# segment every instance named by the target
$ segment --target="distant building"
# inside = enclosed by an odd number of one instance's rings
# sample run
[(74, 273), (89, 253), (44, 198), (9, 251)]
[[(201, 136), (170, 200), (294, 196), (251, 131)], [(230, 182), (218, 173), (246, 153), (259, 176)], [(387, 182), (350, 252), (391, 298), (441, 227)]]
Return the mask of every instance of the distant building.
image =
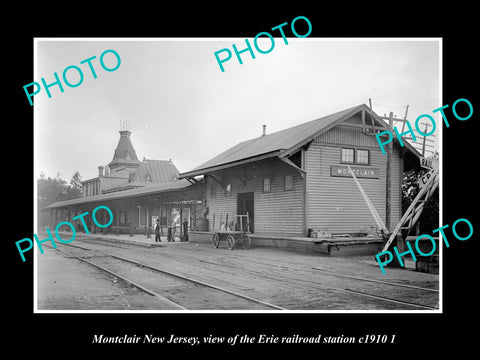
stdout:
[[(190, 181), (178, 179), (179, 171), (171, 160), (153, 160), (147, 159), (139, 160), (131, 140), (131, 131), (121, 129), (119, 141), (114, 151), (113, 159), (105, 166), (98, 166), (98, 176), (94, 178), (83, 181), (83, 197), (70, 200), (57, 202), (44, 209), (50, 212), (50, 227), (54, 227), (61, 221), (72, 221), (73, 217), (86, 211), (90, 214), (97, 205), (106, 205), (111, 209), (114, 215), (114, 224), (104, 231), (119, 233), (124, 232), (147, 233), (147, 229), (153, 230), (158, 218), (163, 231), (169, 220), (173, 220), (177, 225), (179, 235), (182, 222), (187, 219), (189, 226), (194, 229), (203, 227), (201, 223), (204, 217), (202, 210), (203, 191), (200, 184)], [(90, 216), (84, 217), (92, 233), (98, 230)], [(81, 230), (81, 224), (77, 220), (77, 224)]]
[(137, 156), (130, 137), (132, 132), (126, 130), (120, 130), (120, 138), (114, 153), (113, 159), (106, 167), (102, 166), (98, 166), (98, 176), (94, 178), (82, 181), (84, 197), (137, 188), (151, 185), (152, 184), (169, 183), (176, 180), (179, 172), (171, 160), (151, 160), (143, 159), (143, 161), (138, 160)]

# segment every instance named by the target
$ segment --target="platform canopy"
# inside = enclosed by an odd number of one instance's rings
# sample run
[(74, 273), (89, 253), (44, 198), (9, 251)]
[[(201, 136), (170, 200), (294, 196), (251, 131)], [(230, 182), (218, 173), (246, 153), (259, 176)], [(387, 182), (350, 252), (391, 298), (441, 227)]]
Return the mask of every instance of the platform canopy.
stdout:
[(69, 200), (56, 202), (42, 209), (43, 210), (51, 210), (60, 208), (79, 207), (104, 203), (110, 201), (114, 201), (131, 200), (144, 198), (150, 201), (158, 201), (163, 203), (172, 202), (180, 202), (202, 200), (202, 194), (201, 183), (194, 184), (184, 179), (172, 182), (152, 185), (144, 187), (85, 197), (77, 198)]

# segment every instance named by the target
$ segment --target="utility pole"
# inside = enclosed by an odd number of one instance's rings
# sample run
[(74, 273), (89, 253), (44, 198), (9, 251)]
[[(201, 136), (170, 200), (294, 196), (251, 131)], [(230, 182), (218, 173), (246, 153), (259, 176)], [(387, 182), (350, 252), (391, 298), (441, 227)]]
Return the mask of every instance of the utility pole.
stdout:
[(405, 124), (407, 120), (407, 117), (409, 105), (406, 105), (406, 109), (404, 118), (402, 126), (402, 133), (404, 132)]
[[(426, 135), (423, 136), (422, 154), (423, 158), (425, 155), (426, 138)], [(421, 123), (421, 125), (425, 125), (424, 135), (425, 134), (427, 134), (428, 128), (431, 125), (427, 123)]]
[[(425, 156), (426, 151), (431, 151), (433, 150), (427, 150), (435, 147), (431, 144), (436, 142), (429, 137), (423, 135), (423, 145), (418, 139), (418, 142), (413, 140), (412, 136), (406, 136), (402, 139), (411, 141), (411, 145), (414, 146), (417, 151), (422, 153), (422, 156)], [(405, 129), (405, 123), (408, 121), (407, 118), (409, 107), (407, 104), (406, 107), (404, 118), (397, 118), (395, 115), (392, 119), (394, 123), (390, 123), (392, 117), (387, 117), (385, 113), (383, 116), (377, 116), (377, 119), (385, 121), (389, 123), (390, 128), (394, 127), (399, 128), (398, 123), (402, 122), (401, 133), (404, 133)], [(369, 102), (370, 109), (372, 109), (372, 102), (370, 97)], [(421, 125), (425, 125), (427, 130), (430, 125), (423, 123)], [(416, 138), (420, 139), (420, 135)], [(422, 150), (419, 150), (421, 146)]]
[[(383, 116), (377, 116), (377, 118), (386, 121), (390, 121), (390, 118), (392, 119), (392, 123), (389, 123), (391, 129), (392, 128), (393, 130), (393, 125), (397, 126), (398, 122), (402, 122), (402, 133), (404, 132), (405, 124), (408, 121), (407, 118), (409, 107), (409, 105), (406, 105), (406, 109), (405, 114), (403, 119), (399, 118), (395, 116), (387, 117), (385, 113)], [(371, 110), (373, 110), (372, 107), (372, 102), (370, 97), (369, 100), (369, 105)]]
[[(391, 223), (391, 180), (392, 176), (391, 172), (391, 163), (392, 159), (391, 159), (393, 151), (393, 142), (390, 142), (387, 146), (387, 154), (386, 177), (386, 213), (385, 224), (386, 228), (390, 231)], [(390, 112), (389, 117), (389, 121), (388, 123), (390, 130), (393, 126), (393, 112)]]

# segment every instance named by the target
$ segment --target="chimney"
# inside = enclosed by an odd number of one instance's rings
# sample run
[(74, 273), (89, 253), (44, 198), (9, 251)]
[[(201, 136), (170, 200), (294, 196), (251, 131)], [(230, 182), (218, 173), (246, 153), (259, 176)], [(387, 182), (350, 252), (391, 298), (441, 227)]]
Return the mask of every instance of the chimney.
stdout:
[(102, 177), (104, 176), (103, 169), (104, 171), (104, 167), (101, 165), (99, 167), (98, 165), (99, 175), (97, 176)]
[(265, 136), (266, 134), (266, 126), (264, 123), (263, 128), (263, 132), (262, 136)]
[(110, 169), (108, 165), (105, 167), (105, 176), (109, 175), (110, 173)]

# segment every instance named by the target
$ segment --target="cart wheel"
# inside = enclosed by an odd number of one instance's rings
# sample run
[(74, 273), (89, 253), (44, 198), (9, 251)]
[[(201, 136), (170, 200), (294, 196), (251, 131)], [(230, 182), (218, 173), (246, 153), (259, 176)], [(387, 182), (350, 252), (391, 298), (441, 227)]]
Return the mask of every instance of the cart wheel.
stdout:
[(243, 248), (245, 249), (249, 249), (251, 244), (251, 240), (249, 235), (248, 234), (244, 234), (243, 237)]
[(212, 236), (212, 244), (214, 248), (218, 248), (219, 246), (219, 235), (216, 233), (215, 232)]
[(232, 250), (234, 248), (235, 244), (235, 239), (232, 235), (228, 235), (227, 239), (226, 240), (227, 244), (227, 248), (230, 250)]

